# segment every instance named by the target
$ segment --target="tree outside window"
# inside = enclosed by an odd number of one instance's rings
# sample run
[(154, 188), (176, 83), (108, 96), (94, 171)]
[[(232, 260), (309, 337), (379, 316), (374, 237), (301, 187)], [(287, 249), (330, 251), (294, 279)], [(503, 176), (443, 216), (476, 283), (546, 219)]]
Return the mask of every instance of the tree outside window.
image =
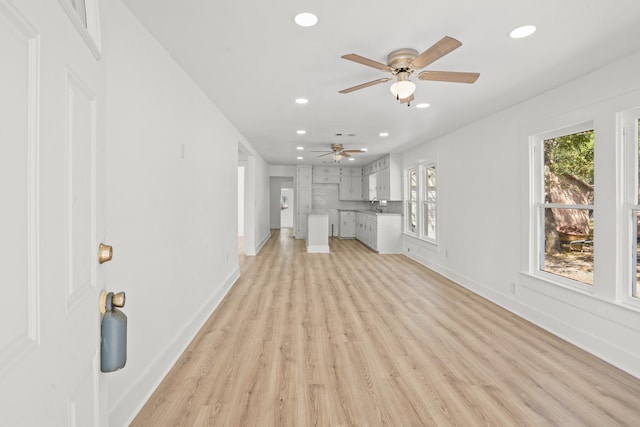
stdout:
[(405, 170), (406, 187), (405, 200), (405, 232), (426, 241), (432, 243), (436, 243), (437, 228), (437, 206), (436, 165), (433, 163), (427, 163)]
[(418, 200), (418, 173), (416, 169), (409, 169), (407, 172), (407, 189), (406, 212), (406, 227), (405, 231), (412, 234), (416, 234), (418, 225), (417, 220), (418, 212), (417, 214)]
[(544, 191), (541, 216), (542, 220), (541, 231), (544, 243), (541, 247), (540, 262), (540, 270), (589, 285), (593, 285), (593, 234), (594, 136), (593, 129), (577, 132), (546, 139), (542, 141), (543, 155)]
[(631, 228), (631, 236), (634, 249), (631, 255), (633, 268), (631, 294), (634, 298), (640, 298), (640, 286), (637, 285), (640, 283), (640, 118), (635, 118), (633, 121), (636, 129), (631, 138), (631, 143), (635, 157), (635, 162), (633, 175), (630, 180), (635, 180), (635, 187), (633, 190), (633, 199), (629, 202), (633, 205), (632, 209)]
[(435, 165), (431, 165), (424, 168), (423, 181), (423, 193), (422, 197), (423, 209), (422, 214), (423, 222), (423, 237), (435, 240), (436, 236), (436, 169)]

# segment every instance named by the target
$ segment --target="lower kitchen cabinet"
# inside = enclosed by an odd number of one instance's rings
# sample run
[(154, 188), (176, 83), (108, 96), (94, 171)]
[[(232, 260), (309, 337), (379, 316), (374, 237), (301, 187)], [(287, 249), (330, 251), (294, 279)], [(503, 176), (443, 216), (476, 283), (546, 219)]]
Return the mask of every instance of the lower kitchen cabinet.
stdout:
[(392, 214), (368, 212), (356, 212), (356, 228), (355, 235), (356, 239), (360, 241), (373, 250), (383, 254), (390, 254), (401, 253), (402, 214)]
[(340, 238), (356, 238), (356, 230), (355, 211), (340, 211)]

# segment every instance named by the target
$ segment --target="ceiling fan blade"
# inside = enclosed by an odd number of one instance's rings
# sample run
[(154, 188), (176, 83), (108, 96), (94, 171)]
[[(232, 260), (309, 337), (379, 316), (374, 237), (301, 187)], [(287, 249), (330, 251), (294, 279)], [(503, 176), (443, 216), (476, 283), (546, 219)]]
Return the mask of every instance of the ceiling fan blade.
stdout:
[(474, 83), (478, 78), (480, 74), (478, 73), (463, 72), (441, 71), (422, 71), (418, 76), (419, 80), (440, 81), (448, 82), (467, 83)]
[(333, 152), (327, 152), (327, 153), (317, 156), (318, 157), (322, 157), (333, 154)]
[(393, 68), (386, 64), (381, 63), (361, 56), (356, 54), (347, 54), (342, 56), (342, 58), (365, 65), (384, 71), (394, 72)]
[(343, 150), (343, 152), (348, 153), (364, 153), (367, 151), (363, 150)]
[(341, 151), (339, 154), (344, 157), (350, 157), (350, 154), (344, 151)]
[(457, 40), (447, 36), (446, 36), (414, 59), (410, 64), (410, 68), (414, 69), (421, 69), (454, 50), (463, 44)]
[(345, 94), (371, 86), (389, 81), (392, 78), (382, 78), (377, 80), (376, 80), (365, 83), (345, 89), (339, 91), (339, 93), (341, 93)]
[(413, 95), (413, 94), (406, 98), (404, 98), (399, 100), (401, 104), (407, 103), (407, 104), (414, 100), (415, 99)]

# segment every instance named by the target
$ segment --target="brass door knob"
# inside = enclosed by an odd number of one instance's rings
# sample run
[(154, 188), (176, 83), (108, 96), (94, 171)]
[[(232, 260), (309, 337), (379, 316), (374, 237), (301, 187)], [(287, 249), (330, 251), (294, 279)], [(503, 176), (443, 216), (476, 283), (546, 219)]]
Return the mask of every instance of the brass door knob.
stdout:
[(104, 264), (103, 263), (111, 260), (113, 255), (113, 250), (112, 246), (101, 243), (100, 242), (98, 253), (98, 260), (100, 264)]
[(111, 302), (112, 306), (114, 306), (120, 308), (124, 307), (126, 299), (125, 292), (119, 292), (113, 294)]
[(116, 293), (110, 292), (103, 290), (100, 295), (99, 300), (99, 310), (102, 315), (109, 311), (114, 307), (120, 308), (124, 307), (126, 301), (126, 297), (125, 292), (120, 292)]

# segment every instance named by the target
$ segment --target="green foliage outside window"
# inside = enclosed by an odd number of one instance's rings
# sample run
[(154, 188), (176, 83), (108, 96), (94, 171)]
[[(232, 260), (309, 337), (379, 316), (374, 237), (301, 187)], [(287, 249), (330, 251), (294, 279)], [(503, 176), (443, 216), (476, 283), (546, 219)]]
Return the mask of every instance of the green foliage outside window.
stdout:
[(550, 139), (544, 140), (544, 157), (545, 165), (549, 168), (549, 172), (557, 176), (571, 176), (579, 179), (590, 185), (594, 184), (594, 133), (592, 129), (587, 131), (581, 132)]

